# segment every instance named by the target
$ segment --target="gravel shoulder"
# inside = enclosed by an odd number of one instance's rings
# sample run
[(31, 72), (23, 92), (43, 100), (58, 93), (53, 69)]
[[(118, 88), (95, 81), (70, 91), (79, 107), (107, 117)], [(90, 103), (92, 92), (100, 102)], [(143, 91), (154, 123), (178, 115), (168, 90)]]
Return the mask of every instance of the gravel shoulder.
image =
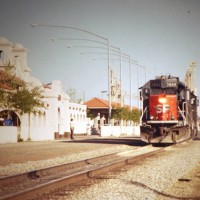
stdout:
[[(37, 142), (25, 142), (13, 144), (4, 144), (0, 145), (0, 177), (2, 177), (34, 170), (56, 165), (72, 162), (103, 155), (113, 153), (129, 150), (134, 150), (135, 146), (130, 144), (135, 141), (129, 139), (129, 144), (126, 144), (126, 141), (122, 138), (114, 138), (110, 141), (106, 139), (98, 137), (80, 137), (73, 141), (69, 140), (64, 140)], [(137, 139), (135, 142), (139, 141)]]
[(47, 197), (43, 197), (42, 199), (75, 200), (86, 200), (91, 199), (96, 200), (100, 200), (104, 199), (109, 200), (182, 200), (200, 200), (200, 176), (199, 172), (200, 158), (199, 150), (200, 146), (200, 140), (195, 141), (191, 141), (174, 147), (169, 147), (166, 151), (129, 165), (123, 168), (99, 175), (90, 180), (78, 183), (78, 185), (64, 188)]
[[(180, 145), (168, 147), (166, 151), (160, 153), (145, 159), (116, 170), (92, 178), (87, 181), (81, 182), (76, 186), (69, 186), (46, 197), (42, 197), (42, 199), (73, 200), (86, 200), (91, 199), (96, 200), (100, 200), (104, 199), (109, 200), (160, 200), (193, 199), (197, 200), (200, 199), (200, 139), (192, 141), (186, 142)], [(117, 142), (97, 143), (80, 142), (60, 141), (49, 141), (47, 142), (22, 143), (12, 144), (0, 145), (0, 176), (2, 177), (8, 175), (14, 174), (58, 164), (75, 161), (111, 153), (133, 149), (137, 147)]]

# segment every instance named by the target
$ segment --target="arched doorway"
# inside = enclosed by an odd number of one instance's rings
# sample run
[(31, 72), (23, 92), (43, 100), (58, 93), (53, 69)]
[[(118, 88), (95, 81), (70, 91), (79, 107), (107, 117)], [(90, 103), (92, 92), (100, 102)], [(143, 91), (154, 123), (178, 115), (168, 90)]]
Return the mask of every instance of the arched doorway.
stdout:
[(0, 126), (18, 126), (18, 128), (21, 124), (20, 118), (19, 117), (14, 111), (8, 110), (4, 110), (0, 111)]

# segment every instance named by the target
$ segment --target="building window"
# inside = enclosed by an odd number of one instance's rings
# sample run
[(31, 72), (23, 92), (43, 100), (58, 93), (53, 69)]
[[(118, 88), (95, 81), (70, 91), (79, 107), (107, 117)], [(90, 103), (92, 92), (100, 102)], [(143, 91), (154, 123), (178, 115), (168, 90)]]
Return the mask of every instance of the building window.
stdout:
[(61, 101), (61, 95), (58, 96), (58, 101)]
[(77, 113), (77, 121), (79, 121), (79, 115)]
[(43, 115), (44, 118), (43, 125), (46, 126), (46, 112), (44, 112), (44, 117)]
[(0, 59), (3, 59), (3, 52), (4, 51), (0, 50)]
[(3, 66), (4, 58), (4, 53), (1, 49), (0, 52), (0, 57), (1, 63)]

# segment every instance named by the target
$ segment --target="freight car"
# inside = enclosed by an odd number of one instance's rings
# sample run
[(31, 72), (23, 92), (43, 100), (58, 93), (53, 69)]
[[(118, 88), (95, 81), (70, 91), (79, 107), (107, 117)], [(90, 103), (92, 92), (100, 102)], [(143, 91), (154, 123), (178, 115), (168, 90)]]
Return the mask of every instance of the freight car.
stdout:
[(142, 104), (142, 114), (140, 120), (140, 128), (141, 140), (142, 140), (148, 143), (177, 143), (194, 137), (197, 133), (197, 107), (199, 103), (197, 97), (183, 82), (179, 81), (179, 77), (174, 77), (170, 75), (165, 76), (160, 76), (154, 79), (149, 81), (140, 88), (140, 96)]

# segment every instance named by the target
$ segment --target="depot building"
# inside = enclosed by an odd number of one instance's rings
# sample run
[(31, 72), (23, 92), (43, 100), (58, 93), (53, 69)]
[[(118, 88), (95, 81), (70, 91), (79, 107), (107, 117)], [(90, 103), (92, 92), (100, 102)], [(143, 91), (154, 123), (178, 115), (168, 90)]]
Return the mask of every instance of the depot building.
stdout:
[[(51, 83), (45, 84), (36, 78), (31, 75), (31, 69), (28, 65), (27, 58), (27, 49), (18, 43), (14, 44), (9, 41), (5, 37), (0, 37), (0, 85), (1, 89), (8, 89), (4, 83), (4, 79), (5, 67), (8, 63), (14, 67), (14, 72), (16, 77), (24, 81), (27, 85), (31, 85), (33, 87), (40, 87), (43, 93), (44, 97), (44, 102), (47, 108), (41, 108), (42, 115), (31, 113), (30, 118), (30, 127), (28, 124), (28, 114), (21, 114), (11, 108), (10, 107), (9, 112), (4, 108), (0, 107), (0, 143), (18, 142), (19, 136), (21, 140), (26, 141), (29, 137), (31, 141), (49, 140), (53, 140), (56, 138), (61, 138), (65, 137), (69, 134), (70, 130), (70, 119), (73, 118), (75, 125), (75, 134), (83, 134), (87, 133), (88, 123), (88, 119), (86, 115), (87, 107), (86, 105), (71, 103), (69, 97), (63, 90), (61, 81), (57, 80), (53, 80)], [(6, 117), (12, 119), (12, 122), (7, 121), (7, 124), (4, 123)]]

